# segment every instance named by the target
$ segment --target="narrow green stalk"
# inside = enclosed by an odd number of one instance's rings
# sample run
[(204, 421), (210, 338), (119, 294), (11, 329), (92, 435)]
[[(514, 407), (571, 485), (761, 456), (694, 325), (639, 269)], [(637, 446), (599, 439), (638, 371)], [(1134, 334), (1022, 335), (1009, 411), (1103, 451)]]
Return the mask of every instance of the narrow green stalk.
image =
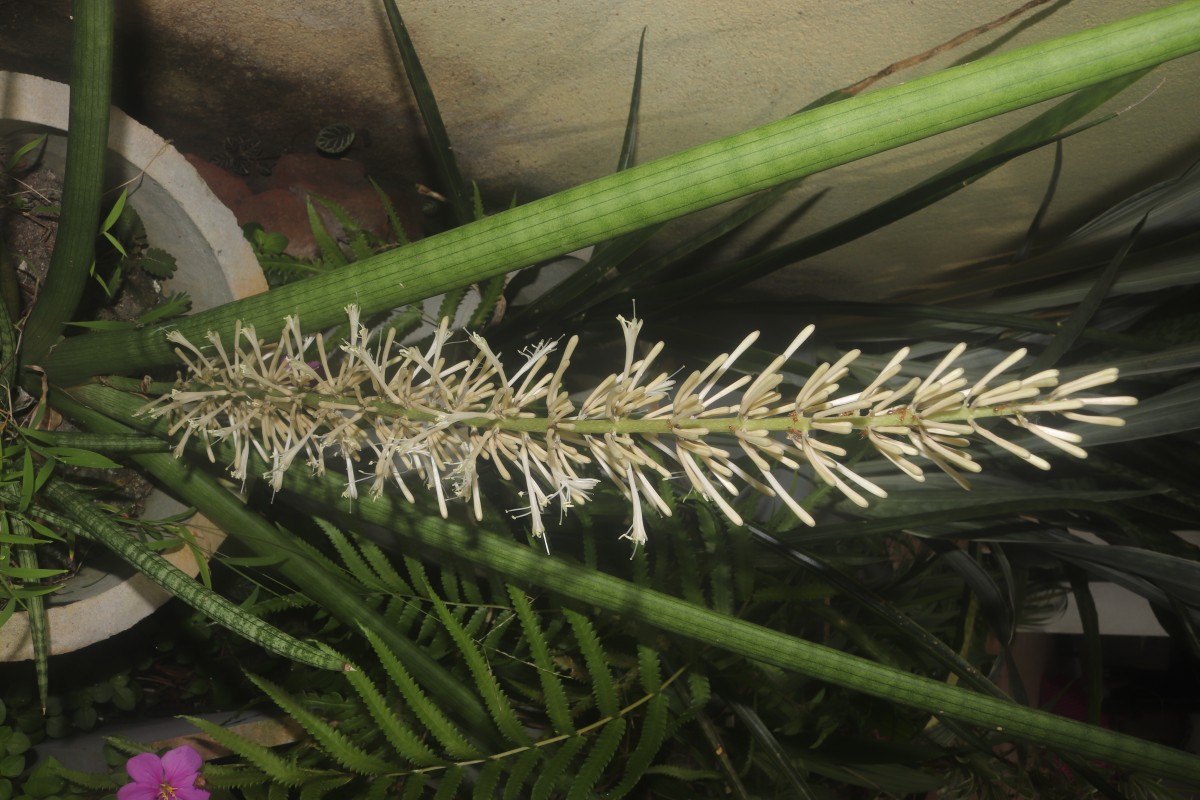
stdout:
[[(279, 328), (285, 315), (298, 315), (310, 331), (340, 323), (344, 305), (358, 302), (366, 315), (426, 298), (763, 189), (1152, 66), (1200, 50), (1200, 0), (1189, 0), (1146, 14), (959, 66), (911, 82), (828, 105), (644, 165), (632, 168), (368, 259), (339, 272), (318, 276), (183, 319), (177, 327), (187, 338), (200, 342), (208, 330), (229, 332), (237, 319), (264, 330)], [(91, 333), (62, 343), (44, 364), (55, 382), (64, 386), (94, 374), (142, 369), (172, 362), (172, 350), (160, 328), (137, 331)]]
[(74, 26), (67, 156), (63, 181), (62, 205), (56, 239), (47, 276), (25, 327), (23, 339), (23, 361), (27, 364), (39, 364), (54, 344), (64, 325), (76, 311), (94, 260), (95, 242), (99, 232), (105, 158), (107, 150), (113, 52), (114, 0), (89, 0), (73, 4)]
[[(870, 695), (969, 723), (993, 732), (1106, 761), (1119, 767), (1200, 786), (1200, 757), (1118, 733), (1094, 727), (882, 665), (720, 613), (538, 551), (491, 532), (421, 515), (395, 496), (384, 495), (376, 499), (357, 503), (343, 514), (349, 521), (387, 527), (408, 547), (426, 548), (501, 576), (506, 580), (542, 587), (576, 601), (765, 663)], [(285, 487), (299, 498), (330, 508), (345, 507), (342, 484), (335, 475), (321, 478), (295, 471), (286, 474)], [(141, 401), (95, 385), (76, 389), (76, 395), (106, 412), (129, 417)], [(163, 426), (138, 417), (130, 422), (147, 431)], [(266, 470), (260, 462), (254, 469)]]

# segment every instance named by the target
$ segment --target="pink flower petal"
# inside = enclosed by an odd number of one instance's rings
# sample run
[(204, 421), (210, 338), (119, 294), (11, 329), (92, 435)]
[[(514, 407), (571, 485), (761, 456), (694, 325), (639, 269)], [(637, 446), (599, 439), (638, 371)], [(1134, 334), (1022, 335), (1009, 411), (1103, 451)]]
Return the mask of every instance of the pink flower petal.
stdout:
[(197, 751), (189, 746), (185, 745), (171, 750), (162, 757), (162, 768), (166, 783), (177, 789), (192, 786), (203, 764), (203, 760)]
[(210, 791), (199, 789), (192, 787), (177, 788), (175, 800), (210, 800)]
[(164, 778), (163, 761), (153, 753), (141, 753), (127, 760), (126, 771), (136, 784), (143, 784), (157, 786), (163, 782)]
[(147, 783), (132, 783), (118, 789), (117, 796), (118, 800), (158, 800), (158, 786)]

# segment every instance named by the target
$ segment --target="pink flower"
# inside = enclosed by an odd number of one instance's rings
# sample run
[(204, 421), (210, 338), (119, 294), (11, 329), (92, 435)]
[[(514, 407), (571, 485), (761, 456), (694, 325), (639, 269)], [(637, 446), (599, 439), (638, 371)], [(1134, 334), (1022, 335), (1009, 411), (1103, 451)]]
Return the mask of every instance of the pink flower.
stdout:
[(129, 759), (125, 767), (133, 782), (120, 788), (117, 794), (118, 800), (209, 800), (210, 795), (208, 791), (194, 787), (203, 763), (201, 756), (194, 748), (185, 745), (171, 750), (161, 757), (151, 753), (142, 753)]

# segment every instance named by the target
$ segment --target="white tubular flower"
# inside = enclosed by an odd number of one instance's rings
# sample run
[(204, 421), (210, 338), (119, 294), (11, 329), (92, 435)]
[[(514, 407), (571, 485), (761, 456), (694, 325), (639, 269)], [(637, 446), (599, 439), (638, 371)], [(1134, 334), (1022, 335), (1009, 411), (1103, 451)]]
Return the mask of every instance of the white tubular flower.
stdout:
[(501, 479), (515, 484), (527, 504), (512, 513), (529, 519), (534, 535), (548, 542), (545, 510), (557, 500), (560, 523), (568, 510), (587, 503), (598, 484), (606, 480), (630, 502), (630, 524), (624, 535), (635, 547), (647, 544), (646, 507), (668, 517), (672, 509), (660, 493), (661, 481), (682, 478), (698, 497), (714, 504), (733, 525), (743, 524), (735, 503), (746, 490), (779, 499), (805, 525), (817, 522), (775, 473), (805, 469), (861, 508), (887, 493), (842, 463), (847, 454), (837, 438), (857, 434), (912, 480), (923, 481), (922, 458), (968, 489), (967, 475), (982, 469), (968, 451), (973, 441), (987, 442), (1042, 470), (1051, 468), (1050, 461), (999, 435), (989, 423), (999, 417), (1075, 457), (1085, 457), (1081, 436), (1046, 424), (1049, 416), (1104, 426), (1123, 425), (1122, 418), (1088, 410), (1134, 405), (1132, 396), (1087, 396), (1117, 379), (1116, 369), (1104, 369), (1059, 385), (1056, 369), (1021, 378), (1002, 378), (1027, 355), (1023, 349), (1010, 354), (972, 383), (955, 364), (967, 347), (956, 344), (923, 377), (900, 377), (910, 349), (902, 348), (857, 391), (840, 388), (861, 352), (853, 350), (814, 369), (799, 389), (784, 389), (783, 368), (814, 332), (808, 325), (760, 372), (743, 375), (736, 363), (759, 338), (756, 331), (679, 382), (654, 367), (664, 343), (642, 349), (637, 339), (644, 322), (619, 318), (624, 346), (621, 370), (600, 380), (576, 407), (564, 383), (579, 338), (568, 339), (552, 372), (547, 367), (559, 347), (548, 340), (522, 351), (515, 370), (477, 333), (466, 336), (474, 355), (451, 363), (449, 320), (443, 320), (425, 351), (399, 346), (392, 330), (373, 343), (356, 306), (349, 306), (349, 336), (330, 353), (322, 335), (304, 336), (299, 319), (287, 318), (277, 344), (262, 342), (251, 326), (236, 325), (228, 348), (217, 333), (207, 334), (208, 348), (197, 347), (176, 331), (167, 335), (187, 370), (176, 389), (141, 410), (171, 419), (177, 456), (195, 436), (213, 461), (219, 444), (228, 443), (231, 474), (245, 481), (254, 456), (262, 459), (264, 476), (277, 491), (300, 456), (317, 474), (324, 473), (327, 452), (338, 458), (346, 477), (346, 498), (358, 498), (357, 481), (368, 479), (372, 498), (394, 486), (411, 503), (415, 495), (405, 479), (413, 475), (431, 489), (444, 516), (451, 500), (466, 502), (482, 520), (481, 470), (485, 461)]

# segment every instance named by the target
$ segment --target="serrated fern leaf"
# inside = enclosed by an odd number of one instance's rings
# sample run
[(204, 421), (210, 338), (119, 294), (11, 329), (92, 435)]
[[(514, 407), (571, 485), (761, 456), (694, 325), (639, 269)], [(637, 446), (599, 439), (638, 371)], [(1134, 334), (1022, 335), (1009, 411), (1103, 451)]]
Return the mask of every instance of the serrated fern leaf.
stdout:
[(480, 288), (480, 303), (473, 312), (467, 327), (476, 330), (488, 326), (495, 316), (496, 307), (500, 301), (507, 283), (507, 275), (500, 275), (488, 280)]
[(97, 774), (70, 769), (64, 766), (54, 757), (49, 757), (48, 762), (49, 768), (66, 780), (73, 784), (95, 791), (113, 790), (123, 782), (119, 776), (110, 773)]
[(379, 197), (387, 215), (392, 233), (395, 238), (401, 245), (409, 243), (407, 233), (400, 221), (398, 214), (390, 196), (372, 179), (368, 179)]
[(332, 758), (347, 769), (363, 775), (376, 775), (395, 770), (395, 766), (360, 749), (327, 722), (311, 712), (287, 692), (266, 679), (247, 673), (247, 677), (274, 702), (287, 713), (318, 741)]
[(270, 749), (252, 741), (219, 725), (200, 718), (185, 716), (181, 717), (199, 728), (218, 743), (265, 773), (276, 783), (291, 786), (300, 786), (311, 772), (290, 761), (285, 759)]
[(567, 796), (567, 800), (587, 800), (591, 795), (592, 788), (597, 784), (614, 755), (624, 736), (627, 725), (625, 718), (618, 718), (606, 725), (595, 740), (587, 756), (577, 770)]
[(588, 619), (581, 614), (569, 609), (564, 609), (564, 614), (570, 624), (581, 649), (591, 681), (592, 691), (601, 714), (610, 717), (618, 716), (620, 708), (617, 698), (617, 688), (612, 676), (597, 632)]
[(461, 731), (444, 715), (439, 707), (428, 698), (396, 657), (372, 631), (363, 628), (363, 633), (380, 659), (380, 663), (414, 714), (450, 756), (457, 759), (472, 759), (480, 756), (479, 751), (471, 745)]
[(346, 265), (346, 259), (337, 243), (329, 233), (317, 212), (310, 196), (306, 201), (306, 207), (309, 224), (315, 241), (322, 255), (322, 259), (334, 267), (341, 267)]
[(526, 781), (534, 769), (543, 759), (543, 755), (539, 750), (531, 749), (518, 758), (510, 772), (503, 796), (503, 800), (518, 800), (525, 797), (524, 786)]
[(437, 315), (437, 319), (443, 319), (456, 320), (459, 308), (466, 297), (469, 287), (463, 286), (449, 291), (444, 295), (443, 300), (439, 307)]
[(353, 779), (350, 775), (332, 775), (312, 780), (305, 784), (300, 793), (299, 800), (320, 800), (333, 790), (342, 787)]
[(341, 226), (348, 245), (355, 261), (363, 260), (373, 255), (372, 244), (374, 237), (362, 227), (358, 221), (352, 218), (346, 210), (339, 204), (327, 198), (317, 197), (317, 201), (331, 213)]
[(320, 518), (313, 519), (329, 540), (352, 577), (366, 588), (381, 591), (386, 589), (344, 533), (335, 526)]
[[(424, 774), (417, 774), (409, 777), (404, 784), (404, 791), (400, 800), (416, 800), (424, 795), (424, 788), (430, 777)], [(384, 793), (373, 793), (370, 800), (380, 800), (384, 797)]]
[(204, 769), (204, 774), (206, 785), (215, 789), (221, 789), (244, 788), (265, 783), (272, 779), (265, 771), (246, 764), (226, 764), (206, 763)]
[(679, 695), (684, 699), (685, 707), (682, 712), (674, 715), (668, 735), (672, 737), (684, 726), (691, 722), (695, 715), (707, 705), (711, 697), (711, 686), (707, 676), (702, 673), (690, 670), (687, 675), (688, 687), (686, 691), (679, 689)]
[(441, 779), (437, 790), (433, 800), (454, 800), (457, 796), (457, 790), (464, 776), (464, 772), (461, 768), (455, 767), (445, 772)]
[(472, 800), (492, 800), (496, 797), (500, 779), (506, 764), (498, 760), (490, 761), (481, 768), (476, 779), (472, 795)]
[(507, 591), (529, 647), (542, 689), (542, 700), (554, 729), (559, 733), (575, 733), (575, 728), (570, 712), (569, 703), (564, 687), (551, 658), (548, 644), (543, 630), (523, 590), (508, 584)]
[(409, 596), (413, 594), (412, 588), (400, 575), (393, 566), (386, 554), (377, 544), (361, 536), (357, 541), (358, 548), (364, 558), (368, 562), (386, 590), (392, 593)]
[(504, 736), (513, 743), (522, 744), (529, 742), (529, 738), (515, 711), (496, 679), (479, 646), (454, 617), (441, 599), (435, 595), (430, 598), (436, 612), (458, 648), (493, 719)]
[(659, 752), (666, 737), (669, 719), (669, 703), (665, 694), (657, 694), (647, 702), (647, 711), (641, 721), (641, 733), (637, 744), (631, 754), (622, 763), (623, 774), (620, 783), (608, 792), (607, 797), (615, 799), (625, 796), (636, 786)]
[(581, 750), (589, 741), (586, 737), (578, 736), (567, 739), (553, 756), (549, 760), (537, 779), (534, 783), (530, 796), (531, 800), (548, 800), (553, 790), (567, 774), (567, 768)]
[(648, 694), (653, 694), (662, 690), (662, 682), (658, 654), (653, 648), (639, 644), (637, 648), (638, 653), (639, 675), (642, 686)]
[(426, 746), (412, 729), (401, 721), (394, 709), (366, 675), (360, 671), (346, 673), (346, 678), (362, 700), (369, 713), (387, 740), (401, 757), (418, 766), (428, 766), (440, 763), (441, 759)]

